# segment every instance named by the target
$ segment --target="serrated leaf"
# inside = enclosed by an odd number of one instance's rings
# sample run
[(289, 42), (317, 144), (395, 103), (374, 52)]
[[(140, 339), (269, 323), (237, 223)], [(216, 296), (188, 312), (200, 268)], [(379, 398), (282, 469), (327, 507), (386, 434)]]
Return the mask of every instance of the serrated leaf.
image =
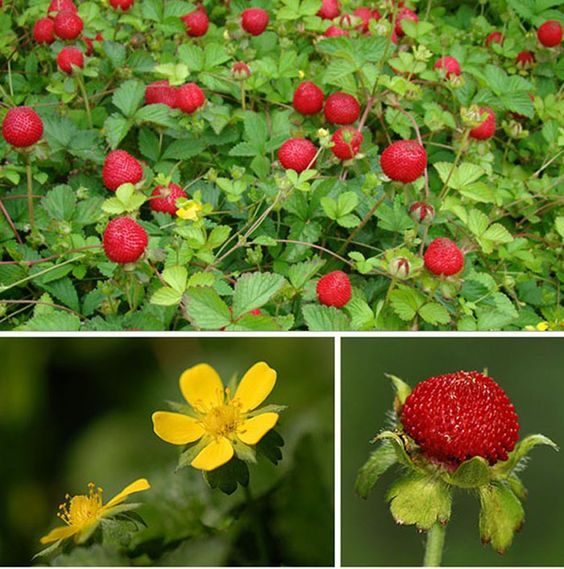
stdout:
[(370, 491), (382, 474), (397, 462), (397, 457), (396, 452), (392, 445), (384, 441), (376, 450), (371, 453), (369, 458), (366, 463), (362, 466), (358, 473), (355, 486), (357, 492), (362, 498), (366, 499)]
[(477, 456), (461, 463), (455, 471), (449, 475), (450, 482), (456, 486), (463, 488), (476, 488), (488, 483), (491, 479), (492, 476), (488, 462), (482, 457)]
[(132, 125), (131, 121), (124, 117), (116, 113), (109, 116), (104, 123), (104, 132), (109, 145), (112, 149), (116, 149), (119, 144), (128, 133)]
[(179, 293), (183, 293), (186, 287), (188, 277), (188, 273), (186, 268), (182, 266), (170, 266), (163, 270), (162, 276), (163, 280), (171, 287)]
[(195, 327), (206, 330), (218, 330), (227, 326), (231, 321), (231, 313), (229, 308), (213, 288), (205, 287), (188, 288), (187, 294), (186, 313), (189, 319)]
[(253, 310), (261, 307), (269, 301), (284, 285), (286, 281), (281, 275), (270, 273), (247, 273), (239, 277), (235, 286), (233, 300), (233, 317), (236, 319)]
[(350, 330), (350, 322), (346, 315), (335, 307), (329, 307), (320, 305), (310, 304), (302, 307), (302, 312), (307, 326), (310, 331), (345, 331)]
[(422, 319), (427, 322), (434, 325), (441, 324), (448, 324), (451, 319), (447, 309), (442, 305), (435, 302), (427, 303), (420, 308), (418, 312)]
[(179, 304), (182, 299), (183, 293), (176, 290), (170, 287), (161, 287), (155, 291), (155, 293), (151, 296), (150, 301), (153, 304), (163, 306), (173, 306)]
[(144, 98), (145, 90), (145, 85), (139, 81), (135, 80), (128, 80), (120, 85), (120, 86), (114, 93), (112, 99), (112, 103), (122, 112), (125, 117), (132, 118), (136, 111), (140, 106)]
[(506, 228), (502, 225), (498, 223), (494, 223), (483, 233), (482, 238), (487, 239), (496, 243), (509, 243), (513, 241), (513, 237)]

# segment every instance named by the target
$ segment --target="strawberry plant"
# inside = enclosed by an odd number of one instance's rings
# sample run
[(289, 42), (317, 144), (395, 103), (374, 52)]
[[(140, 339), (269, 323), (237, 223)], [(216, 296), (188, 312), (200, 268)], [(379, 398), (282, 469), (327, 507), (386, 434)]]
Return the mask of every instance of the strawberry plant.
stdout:
[[(5, 0), (0, 14), (3, 73), (0, 81), (2, 136), (0, 142), (0, 321), (3, 329), (26, 330), (463, 330), (562, 329), (564, 320), (561, 309), (564, 161), (562, 0), (490, 0), (479, 3), (448, 0), (381, 0), (364, 4), (356, 0), (257, 0), (253, 1), (111, 0), (109, 5), (87, 0)], [(325, 303), (318, 284), (325, 275), (345, 273), (350, 290)]]

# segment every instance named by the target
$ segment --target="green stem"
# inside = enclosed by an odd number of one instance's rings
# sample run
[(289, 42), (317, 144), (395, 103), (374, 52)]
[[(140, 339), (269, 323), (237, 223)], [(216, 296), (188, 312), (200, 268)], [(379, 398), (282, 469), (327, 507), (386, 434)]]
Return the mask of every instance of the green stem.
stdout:
[(240, 93), (242, 109), (244, 112), (246, 109), (246, 95), (245, 82), (241, 80)]
[(264, 528), (265, 528), (264, 523), (260, 518), (255, 499), (253, 497), (249, 486), (248, 485), (244, 487), (245, 495), (249, 511), (255, 536), (258, 552), (257, 565), (266, 567), (270, 565), (270, 559), (267, 541)]
[(469, 139), (470, 129), (465, 129), (461, 142), (460, 146), (456, 155), (455, 160), (447, 177), (439, 195), (439, 199), (442, 200), (446, 197), (449, 189), (448, 185), (453, 174), (459, 162), (463, 152), (466, 148)]
[(432, 528), (428, 532), (423, 566), (428, 567), (437, 567), (441, 565), (441, 561), (445, 538), (446, 526), (436, 522)]
[(32, 233), (35, 233), (35, 222), (33, 200), (33, 184), (31, 164), (31, 159), (29, 154), (26, 154), (26, 167), (27, 189), (27, 197), (29, 220), (30, 224)]
[(87, 116), (89, 127), (93, 128), (92, 116), (88, 97), (83, 79), (81, 75), (76, 75), (75, 78), (83, 99)]

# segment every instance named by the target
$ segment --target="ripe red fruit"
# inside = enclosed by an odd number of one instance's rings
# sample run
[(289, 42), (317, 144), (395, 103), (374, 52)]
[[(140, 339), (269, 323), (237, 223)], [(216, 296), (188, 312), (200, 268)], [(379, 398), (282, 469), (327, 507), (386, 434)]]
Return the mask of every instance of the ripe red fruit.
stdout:
[(310, 81), (304, 81), (298, 85), (293, 96), (293, 106), (296, 111), (304, 115), (312, 115), (318, 113), (322, 110), (324, 101), (324, 95), (322, 90), (317, 85)]
[(494, 31), (489, 34), (485, 40), (486, 46), (491, 46), (489, 45), (493, 42), (499, 43), (498, 44), (502, 45), (504, 40), (504, 37), (502, 33), (498, 31)]
[(241, 14), (241, 25), (244, 30), (254, 36), (259, 36), (264, 32), (269, 22), (269, 16), (267, 11), (259, 8), (250, 8), (244, 10)]
[(535, 61), (535, 57), (533, 53), (528, 51), (521, 51), (516, 58), (516, 64), (520, 67), (526, 67), (532, 65)]
[(149, 105), (152, 104), (164, 104), (172, 108), (177, 108), (177, 89), (169, 84), (168, 80), (160, 80), (147, 85), (145, 89), (145, 104)]
[(192, 114), (199, 108), (203, 106), (206, 100), (202, 90), (196, 83), (189, 83), (180, 87), (177, 92), (177, 107), (186, 113)]
[(461, 71), (460, 64), (456, 58), (449, 56), (445, 56), (440, 58), (436, 61), (434, 65), (434, 69), (444, 69), (446, 73), (446, 78), (453, 74), (460, 77)]
[(431, 223), (434, 218), (435, 212), (433, 206), (427, 203), (418, 201), (413, 203), (409, 208), (409, 212), (412, 219), (418, 223), (427, 224)]
[(313, 161), (317, 152), (316, 146), (309, 140), (301, 138), (293, 138), (284, 142), (281, 146), (278, 152), (278, 158), (282, 166), (286, 169), (292, 169), (299, 173), (305, 170), (309, 167), (313, 166)]
[(328, 96), (325, 103), (324, 112), (326, 120), (332, 123), (342, 125), (347, 125), (351, 124), (357, 120), (360, 114), (360, 106), (356, 98), (349, 94), (342, 92), (337, 92)]
[(102, 171), (102, 177), (105, 185), (109, 190), (114, 191), (121, 185), (127, 183), (137, 184), (143, 178), (143, 170), (139, 161), (126, 151), (122, 150), (112, 150), (106, 157)]
[(413, 182), (423, 174), (427, 164), (427, 154), (423, 146), (414, 140), (402, 140), (394, 142), (390, 145), (382, 152), (381, 159), (381, 166), (384, 173), (392, 180), (406, 183)]
[(335, 18), (340, 15), (341, 10), (339, 0), (322, 0), (322, 5), (316, 15), (322, 18), (331, 20)]
[(111, 5), (114, 10), (119, 10), (123, 12), (125, 12), (129, 10), (133, 5), (134, 4), (134, 0), (109, 0)]
[(563, 37), (563, 31), (562, 24), (556, 20), (548, 20), (541, 25), (537, 31), (537, 38), (542, 45), (546, 47), (554, 47), (560, 45)]
[(332, 153), (341, 160), (348, 160), (353, 158), (359, 152), (363, 139), (362, 133), (351, 127), (342, 127), (335, 132), (332, 137), (333, 146), (331, 148)]
[(351, 284), (348, 275), (342, 271), (334, 271), (321, 277), (317, 284), (316, 290), (318, 299), (320, 303), (326, 306), (333, 306), (339, 308), (343, 307), (350, 301), (352, 290)]
[(2, 124), (2, 133), (3, 137), (8, 144), (17, 148), (25, 148), (33, 145), (41, 139), (43, 132), (43, 123), (41, 117), (30, 107), (24, 106), (9, 108)]
[(418, 22), (418, 17), (416, 13), (409, 9), (404, 7), (399, 10), (396, 17), (395, 28), (396, 36), (403, 37), (404, 33), (402, 26), (402, 21), (409, 20), (414, 22)]
[(324, 33), (325, 38), (326, 37), (333, 37), (348, 36), (349, 32), (340, 28), (332, 25), (328, 27)]
[(54, 21), (48, 17), (37, 19), (34, 25), (33, 32), (34, 39), (39, 43), (43, 43), (50, 44), (55, 41), (54, 26)]
[(157, 186), (153, 191), (151, 195), (150, 206), (153, 211), (168, 213), (173, 215), (177, 212), (176, 201), (179, 198), (186, 198), (187, 196), (186, 192), (179, 186), (171, 182), (167, 187), (163, 186)]
[(103, 247), (107, 257), (111, 261), (122, 264), (135, 262), (143, 255), (148, 243), (148, 236), (144, 228), (134, 220), (128, 217), (120, 217), (110, 221), (106, 227), (103, 236)]
[(479, 125), (470, 130), (469, 136), (475, 139), (482, 140), (491, 138), (495, 134), (496, 126), (496, 118), (494, 113), (492, 109), (488, 107), (481, 107), (480, 109), (481, 113), (487, 113), (488, 115), (486, 119)]
[(354, 10), (353, 15), (361, 19), (361, 23), (357, 27), (358, 30), (366, 34), (369, 30), (370, 19), (379, 20), (381, 16), (378, 10), (367, 7), (360, 7)]
[(401, 419), (405, 432), (417, 443), (428, 458), (444, 464), (450, 468), (455, 468), (461, 463), (473, 457), (479, 456), (485, 459), (492, 465), (498, 461), (508, 460), (508, 453), (513, 450), (518, 439), (519, 425), (515, 408), (501, 387), (491, 378), (476, 371), (467, 372), (460, 371), (429, 378), (419, 383), (407, 398), (401, 411)]
[(65, 10), (69, 10), (77, 13), (77, 8), (72, 0), (51, 0), (47, 10), (48, 14), (59, 12)]
[(203, 36), (207, 33), (209, 26), (209, 19), (205, 11), (200, 9), (197, 9), (181, 17), (185, 24), (187, 33), (191, 37), (199, 37)]
[(463, 269), (464, 263), (464, 255), (457, 245), (451, 240), (447, 238), (435, 238), (429, 245), (424, 255), (424, 262), (426, 267), (432, 274), (450, 276), (458, 273)]
[(79, 15), (74, 11), (66, 9), (61, 11), (55, 16), (54, 23), (54, 31), (57, 37), (64, 40), (75, 40), (80, 34), (84, 27), (83, 22)]
[(57, 63), (60, 70), (67, 74), (71, 75), (73, 72), (73, 66), (82, 69), (84, 66), (84, 57), (82, 51), (75, 47), (69, 46), (62, 49), (57, 56)]

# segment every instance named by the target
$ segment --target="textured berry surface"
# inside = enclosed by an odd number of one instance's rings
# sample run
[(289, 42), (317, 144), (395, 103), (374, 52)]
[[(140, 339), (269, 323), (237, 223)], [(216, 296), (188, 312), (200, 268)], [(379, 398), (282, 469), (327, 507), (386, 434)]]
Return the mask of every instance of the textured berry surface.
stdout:
[(50, 44), (55, 41), (54, 24), (53, 19), (47, 17), (45, 18), (41, 18), (36, 21), (34, 25), (33, 32), (34, 39), (39, 43), (43, 43)]
[(110, 0), (110, 4), (114, 10), (119, 10), (123, 12), (124, 12), (128, 10), (133, 6), (134, 2), (134, 0)]
[(341, 9), (339, 0), (322, 0), (322, 4), (321, 7), (317, 13), (318, 16), (324, 19), (332, 20), (340, 15)]
[(320, 303), (326, 306), (331, 306), (340, 308), (346, 305), (349, 301), (351, 297), (352, 291), (351, 283), (347, 274), (341, 271), (334, 271), (321, 277), (317, 284), (316, 290), (318, 299)]
[(342, 92), (337, 92), (328, 96), (324, 108), (325, 117), (328, 122), (341, 125), (348, 125), (354, 123), (358, 118), (360, 114), (360, 106), (356, 98), (349, 94)]
[(269, 23), (269, 16), (267, 11), (259, 8), (250, 8), (245, 10), (241, 14), (241, 26), (245, 31), (254, 36), (262, 35)]
[(295, 138), (287, 140), (283, 143), (278, 152), (278, 158), (282, 166), (286, 169), (292, 169), (299, 173), (307, 169), (309, 165), (313, 166), (312, 162), (317, 152), (316, 146), (309, 140), (301, 138)]
[(494, 42), (499, 44), (503, 44), (504, 38), (503, 34), (499, 31), (495, 31), (490, 33), (487, 37), (485, 42), (488, 47), (492, 42)]
[(333, 25), (332, 25), (328, 27), (324, 33), (325, 38), (326, 37), (333, 37), (348, 36), (349, 32), (338, 27)]
[(103, 244), (104, 250), (108, 259), (114, 262), (122, 264), (135, 262), (143, 255), (148, 243), (148, 237), (144, 228), (134, 220), (128, 217), (121, 217), (111, 220), (107, 225), (103, 235)]
[(66, 10), (77, 12), (77, 8), (72, 0), (52, 0), (49, 5), (47, 10), (48, 14), (54, 14), (61, 11)]
[(541, 25), (537, 31), (537, 38), (542, 45), (546, 47), (554, 47), (561, 44), (563, 36), (563, 31), (562, 24), (556, 20), (548, 20)]
[(203, 36), (207, 33), (209, 26), (209, 19), (205, 11), (198, 9), (181, 17), (185, 24), (187, 34), (191, 37), (199, 37)]
[(72, 40), (77, 38), (83, 30), (83, 22), (76, 12), (68, 9), (67, 10), (63, 10), (57, 13), (54, 20), (54, 31), (57, 37), (64, 40)]
[(383, 151), (381, 157), (381, 166), (384, 173), (392, 180), (406, 183), (413, 182), (423, 174), (427, 163), (427, 155), (425, 150), (417, 141), (411, 140), (404, 140), (394, 142)]
[(495, 134), (496, 128), (496, 118), (493, 110), (487, 107), (480, 108), (481, 113), (487, 113), (488, 115), (486, 119), (479, 125), (470, 130), (469, 136), (475, 139), (482, 140), (491, 138)]
[(177, 91), (176, 106), (184, 112), (190, 114), (195, 112), (199, 108), (203, 106), (206, 100), (205, 95), (201, 88), (196, 83), (188, 83), (179, 88)]
[(456, 58), (449, 56), (444, 56), (436, 61), (434, 65), (434, 69), (443, 69), (448, 77), (452, 75), (460, 76), (461, 72), (460, 64)]
[(529, 51), (521, 51), (516, 58), (516, 64), (521, 67), (527, 67), (531, 65), (535, 62), (535, 57), (533, 53)]
[(324, 95), (321, 89), (311, 81), (303, 81), (295, 90), (293, 97), (293, 106), (296, 111), (304, 115), (312, 115), (318, 113), (322, 110), (324, 101)]
[(176, 200), (181, 197), (186, 198), (187, 194), (181, 187), (171, 182), (167, 187), (163, 186), (157, 186), (153, 191), (151, 195), (150, 206), (153, 211), (163, 212), (164, 213), (175, 214), (177, 210), (176, 204)]
[(57, 56), (57, 63), (60, 70), (69, 75), (73, 73), (73, 66), (83, 69), (84, 65), (84, 57), (82, 52), (77, 48), (71, 46), (67, 46), (62, 49)]
[(7, 112), (2, 125), (2, 133), (3, 137), (8, 144), (18, 148), (23, 148), (31, 146), (41, 139), (43, 132), (43, 122), (39, 115), (31, 108), (26, 106), (12, 108)]
[(122, 150), (114, 150), (109, 153), (105, 159), (102, 171), (102, 175), (105, 186), (110, 190), (114, 191), (121, 185), (127, 183), (137, 184), (143, 178), (143, 170), (141, 165), (138, 160), (126, 151)]
[(168, 80), (159, 80), (148, 85), (145, 89), (145, 104), (164, 104), (172, 108), (176, 108), (177, 104), (177, 89), (169, 84)]
[(518, 439), (519, 426), (518, 418), (513, 405), (503, 390), (493, 379), (475, 371), (459, 371), (459, 372), (433, 377), (419, 383), (408, 397), (401, 411), (401, 421), (405, 431), (421, 448), (427, 457), (450, 466), (456, 466), (462, 462), (476, 456), (484, 457), (491, 465), (500, 460), (507, 460), (509, 452), (513, 450)]
[(331, 148), (332, 153), (341, 160), (348, 160), (353, 158), (359, 152), (363, 139), (363, 135), (357, 130), (351, 127), (342, 127), (335, 132), (332, 137), (333, 146)]
[(432, 273), (436, 275), (441, 275), (450, 276), (458, 273), (464, 268), (464, 255), (457, 245), (451, 240), (447, 238), (435, 238), (429, 245), (424, 255), (424, 259), (425, 267)]

